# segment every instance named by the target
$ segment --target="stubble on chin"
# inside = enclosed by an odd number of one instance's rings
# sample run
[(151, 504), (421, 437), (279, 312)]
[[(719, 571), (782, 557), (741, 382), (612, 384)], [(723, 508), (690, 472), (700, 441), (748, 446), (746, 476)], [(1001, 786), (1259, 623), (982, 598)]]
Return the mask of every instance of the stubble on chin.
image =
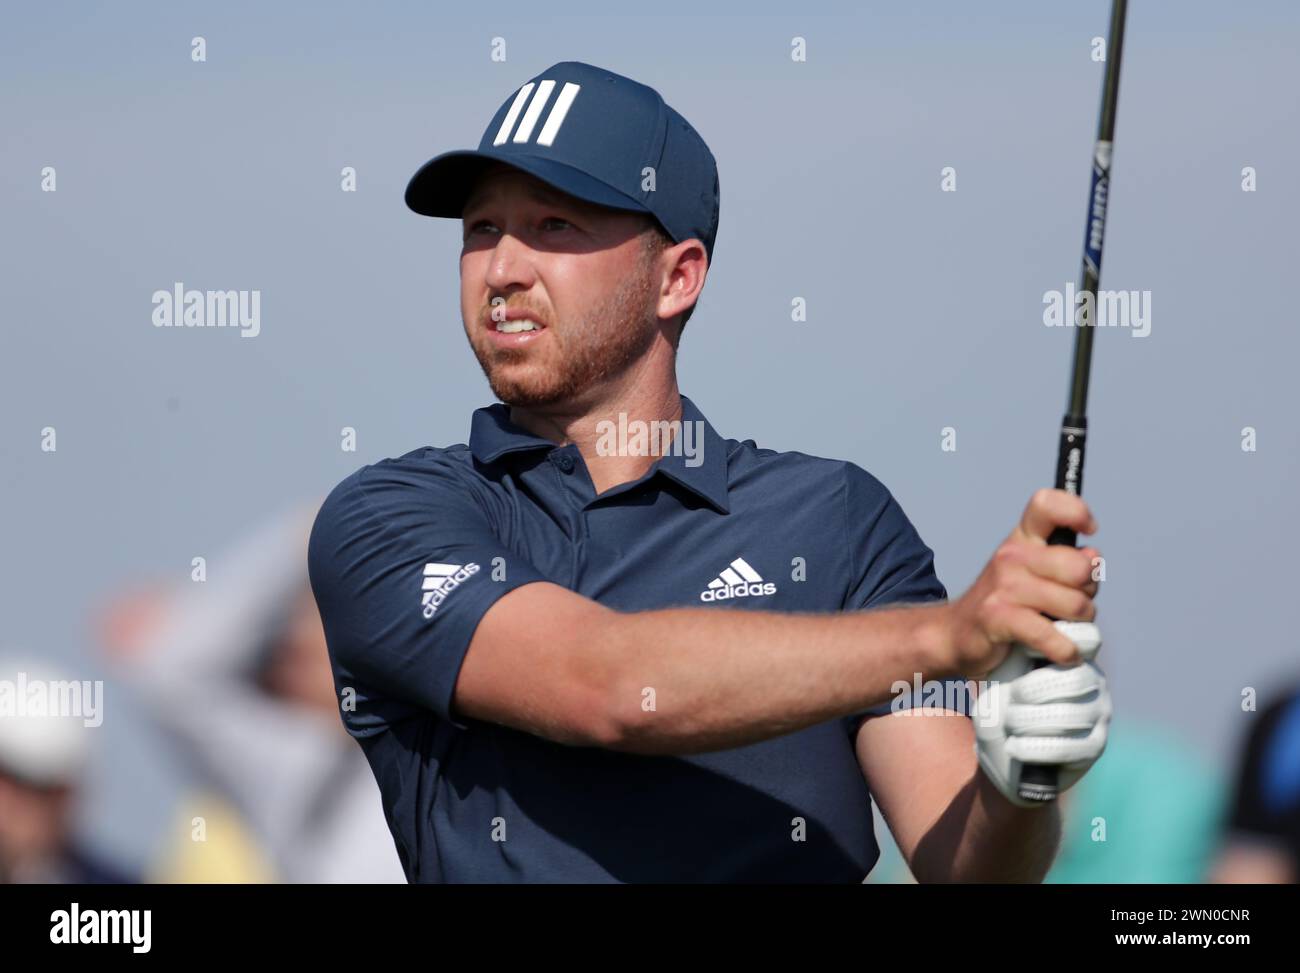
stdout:
[(658, 326), (657, 317), (649, 306), (652, 284), (648, 273), (630, 274), (621, 287), (579, 320), (553, 321), (545, 339), (550, 346), (545, 352), (534, 349), (502, 349), (492, 346), (486, 336), (471, 345), (496, 398), (509, 405), (527, 408), (540, 408), (578, 399), (591, 389), (626, 371), (649, 349)]

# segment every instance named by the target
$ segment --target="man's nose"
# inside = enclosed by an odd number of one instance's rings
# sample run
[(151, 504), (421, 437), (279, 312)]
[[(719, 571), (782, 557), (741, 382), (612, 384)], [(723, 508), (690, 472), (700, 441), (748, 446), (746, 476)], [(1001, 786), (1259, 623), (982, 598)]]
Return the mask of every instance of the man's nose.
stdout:
[(503, 233), (491, 251), (487, 267), (485, 282), (490, 288), (498, 292), (503, 292), (512, 287), (527, 286), (532, 285), (534, 274), (532, 250), (515, 237), (507, 233)]

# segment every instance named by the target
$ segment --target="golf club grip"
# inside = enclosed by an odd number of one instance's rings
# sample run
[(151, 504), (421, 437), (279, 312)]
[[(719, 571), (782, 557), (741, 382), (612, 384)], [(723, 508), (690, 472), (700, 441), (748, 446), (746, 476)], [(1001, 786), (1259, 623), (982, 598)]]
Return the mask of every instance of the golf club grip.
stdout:
[[(1067, 414), (1063, 419), (1059, 443), (1055, 487), (1075, 495), (1081, 494), (1083, 469), (1086, 441), (1086, 417)], [(1018, 793), (1022, 799), (1043, 802), (1055, 800), (1059, 793), (1057, 768), (1053, 765), (1026, 764), (1022, 769)], [(1049, 535), (1048, 544), (1076, 546), (1077, 534), (1072, 528), (1058, 527)], [(1033, 663), (1032, 669), (1038, 669), (1051, 664), (1046, 658), (1036, 658)]]

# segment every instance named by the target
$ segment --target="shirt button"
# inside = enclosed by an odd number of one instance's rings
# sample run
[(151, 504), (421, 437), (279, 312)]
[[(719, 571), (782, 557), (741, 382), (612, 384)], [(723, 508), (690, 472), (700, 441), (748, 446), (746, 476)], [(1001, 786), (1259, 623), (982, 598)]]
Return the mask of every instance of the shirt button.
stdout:
[(567, 454), (560, 454), (555, 459), (556, 465), (563, 473), (567, 474), (572, 472), (575, 464), (573, 458)]

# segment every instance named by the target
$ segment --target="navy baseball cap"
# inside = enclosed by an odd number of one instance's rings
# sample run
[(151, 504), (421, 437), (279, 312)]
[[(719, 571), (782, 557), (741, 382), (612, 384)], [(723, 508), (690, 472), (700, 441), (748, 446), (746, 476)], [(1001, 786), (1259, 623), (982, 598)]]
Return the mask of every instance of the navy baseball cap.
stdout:
[[(476, 149), (445, 152), (424, 164), (411, 179), (404, 194), (407, 205), (419, 215), (461, 219), (464, 204), (479, 173), (495, 160), (523, 170), (558, 190), (591, 203), (617, 209), (651, 214), (675, 243), (695, 237), (704, 243), (711, 264), (719, 217), (719, 182), (715, 158), (696, 130), (653, 89), (616, 73), (581, 62), (569, 61), (554, 64), (513, 92), (498, 109)], [(641, 188), (649, 180), (652, 188)]]

